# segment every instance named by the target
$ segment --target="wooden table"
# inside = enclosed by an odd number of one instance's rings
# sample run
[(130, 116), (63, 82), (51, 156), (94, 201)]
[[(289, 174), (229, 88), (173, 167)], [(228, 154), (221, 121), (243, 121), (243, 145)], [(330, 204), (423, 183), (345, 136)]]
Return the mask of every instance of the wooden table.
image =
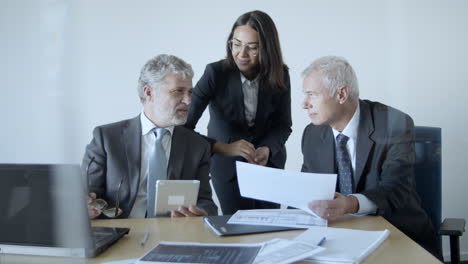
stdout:
[[(152, 248), (160, 241), (173, 241), (192, 242), (215, 243), (248, 243), (261, 242), (276, 238), (292, 239), (304, 231), (288, 231), (260, 234), (225, 237), (219, 237), (214, 234), (209, 227), (204, 224), (201, 218), (179, 218), (175, 219), (166, 218), (162, 219), (107, 220), (94, 221), (92, 225), (99, 226), (131, 227), (130, 235), (96, 258), (91, 260), (90, 263), (97, 263), (128, 258), (137, 258), (142, 256), (146, 252)], [(343, 219), (330, 223), (330, 227), (359, 229), (366, 230), (379, 230), (390, 229), (390, 234), (386, 241), (374, 252), (361, 263), (440, 263), (437, 259), (417, 244), (383, 218), (375, 216), (365, 216), (363, 217), (351, 217)], [(140, 244), (146, 230), (150, 230), (150, 234), (147, 242), (143, 248)]]
[[(218, 237), (203, 222), (203, 218), (181, 218), (133, 219), (109, 220), (96, 220), (92, 221), (93, 226), (130, 227), (130, 234), (123, 238), (106, 251), (94, 259), (82, 260), (72, 260), (60, 258), (21, 256), (0, 256), (0, 263), (72, 263), (100, 263), (110, 261), (134, 258), (138, 258), (162, 241), (196, 242), (211, 243), (247, 243), (262, 242), (275, 238), (292, 239), (304, 231), (288, 231), (249, 235), (226, 237)], [(376, 216), (365, 216), (363, 217), (349, 217), (330, 223), (329, 227), (369, 230), (377, 230), (390, 229), (390, 235), (384, 243), (361, 263), (440, 263), (437, 259), (417, 244), (383, 218)], [(147, 229), (151, 232), (144, 247), (139, 245)]]

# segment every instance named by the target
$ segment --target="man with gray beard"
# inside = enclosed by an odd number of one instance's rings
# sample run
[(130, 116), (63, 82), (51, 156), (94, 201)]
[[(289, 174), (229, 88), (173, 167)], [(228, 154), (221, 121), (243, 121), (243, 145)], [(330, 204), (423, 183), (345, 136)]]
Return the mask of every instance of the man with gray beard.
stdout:
[[(95, 204), (96, 198), (101, 198), (113, 205), (117, 203), (117, 198), (123, 213), (118, 218), (133, 218), (154, 217), (154, 191), (155, 179), (152, 175), (157, 174), (157, 179), (182, 180), (200, 180), (200, 186), (196, 205), (181, 207), (171, 212), (171, 217), (186, 216), (201, 216), (217, 214), (217, 208), (212, 199), (212, 194), (209, 182), (209, 168), (210, 148), (208, 143), (200, 136), (194, 132), (183, 127), (187, 119), (188, 110), (191, 103), (193, 71), (191, 66), (181, 59), (171, 55), (159, 55), (146, 63), (141, 71), (138, 86), (138, 93), (143, 106), (141, 114), (134, 118), (96, 127), (93, 132), (93, 139), (87, 147), (82, 164), (82, 175), (87, 178), (89, 188), (88, 211), (90, 218), (105, 217)], [(161, 165), (156, 169), (152, 169), (156, 163)]]

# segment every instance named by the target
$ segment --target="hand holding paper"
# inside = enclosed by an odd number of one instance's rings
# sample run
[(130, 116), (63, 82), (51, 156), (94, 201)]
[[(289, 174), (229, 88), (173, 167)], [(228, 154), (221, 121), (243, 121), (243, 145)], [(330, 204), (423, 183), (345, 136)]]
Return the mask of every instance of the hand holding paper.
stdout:
[(345, 196), (339, 193), (335, 193), (335, 196), (333, 200), (317, 200), (309, 202), (309, 208), (320, 217), (329, 220), (335, 220), (344, 215), (347, 214), (357, 213), (359, 207), (359, 203), (356, 197), (352, 196)]
[(241, 196), (248, 197), (288, 205), (298, 208), (315, 215), (308, 207), (308, 203), (313, 200), (332, 200), (334, 197), (336, 182), (336, 174), (321, 174), (300, 172), (290, 171), (260, 166), (238, 161), (236, 164), (238, 180)]

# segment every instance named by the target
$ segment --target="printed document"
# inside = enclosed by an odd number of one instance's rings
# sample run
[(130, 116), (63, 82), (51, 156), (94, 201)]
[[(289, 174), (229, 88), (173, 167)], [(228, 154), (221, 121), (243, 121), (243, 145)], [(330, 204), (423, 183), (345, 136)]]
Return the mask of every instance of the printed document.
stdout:
[(242, 196), (262, 200), (288, 205), (305, 211), (311, 214), (315, 215), (308, 207), (308, 203), (313, 200), (332, 200), (334, 196), (336, 184), (336, 174), (323, 174), (299, 172), (273, 168), (236, 161), (239, 188)]
[(327, 226), (328, 221), (317, 216), (308, 213), (298, 209), (256, 209), (252, 210), (239, 210), (228, 220), (227, 224), (242, 224), (251, 225), (274, 226), (279, 226), (299, 228), (308, 228), (312, 226)]
[(363, 260), (384, 242), (390, 232), (386, 229), (382, 231), (369, 231), (339, 228), (321, 227), (312, 227), (294, 239), (297, 241), (313, 244), (317, 244), (324, 236), (326, 239), (322, 246), (325, 250), (305, 260), (315, 263), (359, 263)]
[(325, 249), (320, 247), (306, 243), (301, 242), (282, 239), (274, 239), (266, 242), (260, 252), (255, 259), (254, 264), (287, 264), (297, 262), (312, 256)]
[(254, 244), (217, 244), (195, 243), (175, 242), (161, 241), (158, 245), (143, 256), (138, 262), (140, 264), (163, 263), (199, 263), (222, 264), (228, 263), (237, 264), (246, 264), (253, 263), (257, 255), (260, 251), (263, 245), (262, 243)]

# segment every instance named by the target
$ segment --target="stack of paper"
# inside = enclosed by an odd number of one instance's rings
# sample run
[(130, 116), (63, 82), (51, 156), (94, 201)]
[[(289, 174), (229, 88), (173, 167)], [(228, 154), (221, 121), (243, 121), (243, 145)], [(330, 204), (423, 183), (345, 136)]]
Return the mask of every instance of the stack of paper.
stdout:
[(359, 263), (383, 243), (390, 233), (387, 229), (383, 231), (369, 231), (337, 228), (317, 227), (312, 227), (297, 237), (296, 240), (316, 245), (323, 237), (327, 237), (325, 241), (321, 246), (325, 248), (325, 250), (305, 260), (315, 263)]

